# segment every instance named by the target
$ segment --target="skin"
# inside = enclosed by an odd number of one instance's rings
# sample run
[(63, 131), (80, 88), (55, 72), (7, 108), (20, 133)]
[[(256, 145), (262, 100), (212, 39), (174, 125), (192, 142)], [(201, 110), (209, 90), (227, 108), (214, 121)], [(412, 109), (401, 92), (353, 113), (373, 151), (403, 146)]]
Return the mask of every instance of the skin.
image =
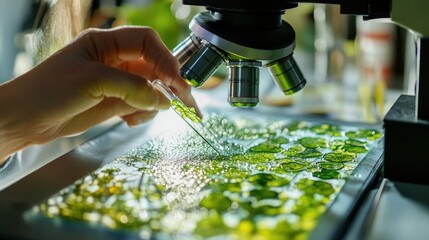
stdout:
[(178, 97), (187, 105), (196, 108), (199, 116), (201, 116), (191, 92), (190, 86), (184, 82), (179, 73), (179, 63), (165, 46), (159, 36), (153, 29), (146, 27), (120, 27), (107, 30), (91, 29), (84, 31), (69, 44), (38, 65), (28, 72), (0, 86), (0, 163), (4, 162), (8, 156), (31, 145), (47, 143), (59, 137), (78, 134), (114, 116), (120, 116), (128, 125), (133, 126), (146, 122), (154, 117), (159, 110), (169, 109), (170, 103), (167, 98), (150, 85), (150, 80), (160, 79), (175, 92)]

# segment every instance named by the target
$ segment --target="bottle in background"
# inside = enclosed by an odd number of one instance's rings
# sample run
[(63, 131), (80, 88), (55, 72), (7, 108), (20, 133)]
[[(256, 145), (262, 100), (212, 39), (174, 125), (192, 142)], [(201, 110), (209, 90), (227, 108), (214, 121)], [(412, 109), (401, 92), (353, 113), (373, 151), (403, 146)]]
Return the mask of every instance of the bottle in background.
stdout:
[(357, 20), (357, 63), (359, 68), (360, 78), (358, 89), (359, 97), (362, 108), (365, 121), (372, 122), (379, 122), (385, 116), (385, 98), (386, 90), (392, 83), (394, 60), (395, 34), (395, 27), (394, 23), (383, 20), (370, 20), (364, 21), (360, 16)]

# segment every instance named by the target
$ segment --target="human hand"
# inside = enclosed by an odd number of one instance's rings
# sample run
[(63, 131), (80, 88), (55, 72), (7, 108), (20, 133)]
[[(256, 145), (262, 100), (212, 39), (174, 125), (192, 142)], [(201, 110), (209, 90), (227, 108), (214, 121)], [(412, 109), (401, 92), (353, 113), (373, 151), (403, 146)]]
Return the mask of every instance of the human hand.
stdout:
[(72, 42), (44, 61), (27, 73), (5, 84), (0, 87), (0, 111), (2, 116), (0, 120), (0, 160), (17, 151), (29, 145), (45, 143), (59, 137), (79, 133), (116, 115), (120, 116), (130, 125), (136, 125), (154, 117), (158, 110), (166, 109), (170, 106), (168, 99), (150, 85), (150, 80), (161, 79), (167, 85), (188, 105), (197, 108), (195, 101), (191, 94), (190, 86), (183, 81), (179, 73), (179, 64), (162, 42), (158, 35), (154, 30), (144, 27), (121, 27), (108, 30), (99, 30), (91, 29), (82, 33)]

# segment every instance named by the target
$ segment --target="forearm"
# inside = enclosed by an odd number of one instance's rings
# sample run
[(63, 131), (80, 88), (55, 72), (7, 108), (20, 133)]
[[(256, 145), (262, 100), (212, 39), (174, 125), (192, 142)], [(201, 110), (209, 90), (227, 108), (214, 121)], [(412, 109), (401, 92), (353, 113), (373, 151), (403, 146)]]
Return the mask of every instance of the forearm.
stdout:
[(16, 123), (14, 118), (15, 114), (14, 107), (14, 103), (10, 97), (14, 94), (10, 90), (7, 83), (0, 86), (0, 164), (2, 164), (9, 156), (18, 151), (24, 148), (30, 144), (23, 139), (24, 134), (15, 123)]

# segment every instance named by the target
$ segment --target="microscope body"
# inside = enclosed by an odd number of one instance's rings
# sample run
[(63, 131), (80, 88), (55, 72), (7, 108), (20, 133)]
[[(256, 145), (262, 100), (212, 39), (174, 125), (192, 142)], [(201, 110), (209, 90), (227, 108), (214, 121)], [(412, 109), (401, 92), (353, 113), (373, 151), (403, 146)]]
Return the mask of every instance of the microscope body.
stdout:
[(416, 78), (415, 95), (401, 95), (391, 108), (384, 118), (385, 137), (384, 172), (386, 178), (399, 181), (423, 184), (429, 184), (429, 178), (426, 176), (429, 169), (429, 162), (426, 157), (427, 153), (426, 149), (429, 135), (429, 28), (426, 24), (429, 20), (429, 16), (426, 11), (429, 7), (429, 2), (424, 0), (414, 0), (408, 1), (392, 0), (391, 19), (399, 25), (413, 32), (415, 37), (416, 49)]
[(198, 87), (224, 62), (229, 68), (229, 104), (238, 107), (255, 107), (258, 102), (259, 67), (267, 67), (278, 86), (285, 94), (292, 94), (305, 87), (306, 81), (292, 55), (295, 47), (295, 33), (292, 27), (281, 18), (287, 9), (295, 7), (300, 3), (320, 3), (340, 5), (342, 14), (363, 15), (366, 20), (377, 18), (391, 18), (395, 23), (416, 34), (416, 43), (417, 75), (415, 96), (402, 95), (387, 113), (384, 122), (385, 134), (384, 175), (387, 179), (407, 182), (429, 184), (429, 180), (426, 176), (429, 166), (429, 162), (421, 157), (427, 155), (426, 148), (429, 134), (429, 29), (425, 26), (429, 17), (425, 11), (429, 8), (429, 0), (413, 0), (409, 1), (397, 0), (299, 0), (264, 0), (263, 2), (250, 0), (183, 0), (183, 4), (205, 6), (207, 11), (196, 15), (189, 26), (193, 33), (172, 52), (182, 64), (181, 75), (191, 86)]
[(259, 97), (259, 68), (264, 67), (268, 68), (278, 87), (287, 95), (293, 94), (305, 86), (306, 81), (296, 62), (293, 57), (293, 52), (295, 48), (295, 32), (290, 24), (282, 20), (285, 9), (296, 7), (297, 4), (284, 1), (268, 0), (266, 4), (250, 3), (246, 0), (224, 1), (208, 1), (195, 0), (183, 2), (200, 5), (208, 4), (206, 12), (201, 12), (195, 16), (189, 26), (192, 34), (173, 50), (173, 54), (178, 58), (182, 65), (181, 72), (182, 77), (192, 86), (201, 87), (220, 65), (224, 62), (229, 69), (229, 94), (228, 101), (232, 106), (241, 107), (253, 107), (257, 105)]

